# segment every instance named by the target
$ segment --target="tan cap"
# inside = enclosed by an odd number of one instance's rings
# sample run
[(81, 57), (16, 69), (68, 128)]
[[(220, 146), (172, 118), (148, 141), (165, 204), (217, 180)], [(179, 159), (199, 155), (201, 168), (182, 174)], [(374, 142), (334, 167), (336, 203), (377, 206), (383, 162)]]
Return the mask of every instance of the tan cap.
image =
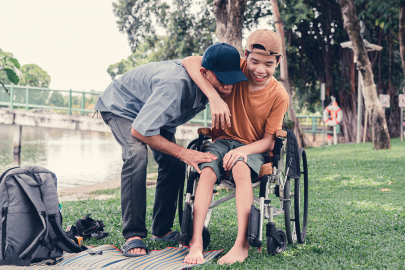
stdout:
[[(282, 56), (282, 42), (280, 36), (276, 33), (270, 30), (264, 29), (260, 29), (253, 32), (248, 38), (247, 43), (246, 49), (250, 52), (259, 54), (264, 55), (273, 55), (278, 56), (278, 55)], [(254, 44), (262, 45), (265, 49), (265, 52), (261, 49), (253, 48)]]

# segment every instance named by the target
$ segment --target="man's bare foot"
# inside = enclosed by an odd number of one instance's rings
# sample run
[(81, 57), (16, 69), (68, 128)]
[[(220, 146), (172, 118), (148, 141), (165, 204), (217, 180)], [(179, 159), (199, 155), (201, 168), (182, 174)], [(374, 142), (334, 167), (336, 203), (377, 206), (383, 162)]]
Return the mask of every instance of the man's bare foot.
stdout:
[(229, 265), (238, 262), (242, 263), (248, 256), (249, 246), (247, 239), (243, 240), (245, 241), (239, 241), (237, 240), (232, 248), (228, 253), (218, 260), (218, 263), (221, 265), (225, 264)]
[(193, 238), (190, 242), (190, 250), (187, 256), (185, 257), (184, 262), (184, 263), (193, 264), (199, 264), (203, 263), (204, 259), (203, 254), (202, 256), (203, 247), (202, 238), (201, 241), (193, 241)]
[[(136, 254), (146, 254), (146, 250), (143, 248), (133, 248), (135, 249), (131, 249), (127, 252), (129, 253)], [(128, 242), (132, 240), (137, 239), (142, 240), (142, 238), (137, 236), (132, 237), (128, 238), (126, 242)]]

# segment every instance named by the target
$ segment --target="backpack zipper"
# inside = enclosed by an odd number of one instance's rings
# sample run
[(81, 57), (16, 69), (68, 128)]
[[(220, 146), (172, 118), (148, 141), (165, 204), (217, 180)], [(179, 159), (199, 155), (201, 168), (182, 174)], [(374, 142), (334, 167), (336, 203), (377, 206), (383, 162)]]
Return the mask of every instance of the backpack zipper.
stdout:
[(8, 210), (8, 207), (3, 207), (2, 210), (2, 221), (1, 219), (2, 225), (2, 256), (4, 260), (5, 258), (5, 254), (6, 236), (6, 222)]

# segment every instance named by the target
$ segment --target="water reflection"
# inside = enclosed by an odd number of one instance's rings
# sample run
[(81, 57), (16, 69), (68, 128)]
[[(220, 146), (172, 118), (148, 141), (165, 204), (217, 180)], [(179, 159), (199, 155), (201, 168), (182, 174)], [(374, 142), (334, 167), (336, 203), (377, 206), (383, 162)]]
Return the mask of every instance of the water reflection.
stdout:
[[(21, 166), (37, 165), (42, 166), (54, 172), (58, 178), (58, 188), (59, 190), (82, 185), (89, 185), (120, 178), (120, 174), (122, 165), (121, 150), (111, 133), (105, 133), (86, 131), (79, 131), (41, 128), (24, 126), (22, 130)], [(6, 125), (0, 125), (0, 173), (13, 166), (13, 138), (14, 126)], [(155, 173), (158, 169), (157, 165), (150, 150), (149, 149), (148, 164), (148, 173)], [(181, 144), (185, 142), (180, 141)]]

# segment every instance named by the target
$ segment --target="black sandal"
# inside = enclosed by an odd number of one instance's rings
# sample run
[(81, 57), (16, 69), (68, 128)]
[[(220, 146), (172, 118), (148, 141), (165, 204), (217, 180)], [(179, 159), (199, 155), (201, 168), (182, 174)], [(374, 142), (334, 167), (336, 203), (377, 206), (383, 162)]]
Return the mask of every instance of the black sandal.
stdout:
[[(142, 240), (138, 239), (134, 239), (127, 242), (123, 245), (121, 249), (123, 253), (124, 256), (129, 257), (138, 257), (143, 256), (151, 254), (150, 253), (148, 249)], [(129, 249), (130, 250), (136, 248), (140, 248), (145, 249), (146, 253), (147, 254), (137, 254), (129, 253)]]

